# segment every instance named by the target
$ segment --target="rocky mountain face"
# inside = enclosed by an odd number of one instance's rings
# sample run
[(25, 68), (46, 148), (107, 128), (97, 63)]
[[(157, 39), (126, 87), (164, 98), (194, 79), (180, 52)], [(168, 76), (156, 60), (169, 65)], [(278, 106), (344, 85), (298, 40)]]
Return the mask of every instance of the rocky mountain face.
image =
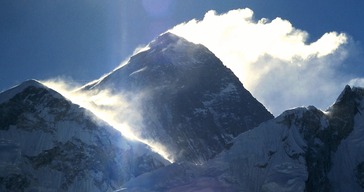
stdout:
[(347, 86), (334, 104), (326, 111), (322, 111), (312, 106), (293, 109), (285, 112), (276, 118), (263, 123), (254, 129), (241, 134), (235, 138), (230, 149), (224, 151), (211, 160), (202, 165), (196, 165), (187, 163), (175, 164), (157, 170), (147, 175), (143, 175), (126, 183), (124, 187), (131, 191), (266, 191), (303, 191), (335, 191), (339, 192), (352, 191), (364, 191), (364, 152), (364, 89)]
[(74, 104), (55, 91), (34, 80), (31, 80), (0, 94), (0, 191), (7, 191), (11, 192), (20, 191), (44, 192), (53, 191), (115, 191), (128, 180), (144, 173), (164, 166), (168, 163), (161, 157), (153, 152), (146, 145), (136, 142), (130, 141), (122, 137), (120, 133), (98, 119), (90, 112)]
[(132, 56), (127, 64), (117, 69), (99, 80), (85, 86), (83, 90), (95, 91), (109, 89), (114, 93), (126, 95), (131, 100), (138, 96), (138, 111), (142, 112), (143, 121), (133, 127), (138, 127), (139, 137), (157, 142), (166, 147), (173, 160), (177, 162), (186, 161), (198, 164), (212, 158), (228, 146), (232, 139), (241, 133), (246, 131), (273, 117), (243, 86), (231, 70), (225, 67), (219, 59), (204, 46), (191, 43), (184, 39), (170, 33), (165, 33), (149, 44), (149, 49)]

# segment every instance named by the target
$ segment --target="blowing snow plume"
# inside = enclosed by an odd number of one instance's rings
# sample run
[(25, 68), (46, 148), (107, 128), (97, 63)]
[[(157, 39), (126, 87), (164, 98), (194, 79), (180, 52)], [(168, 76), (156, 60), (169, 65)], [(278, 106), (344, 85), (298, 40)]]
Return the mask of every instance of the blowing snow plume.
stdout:
[(324, 34), (314, 42), (308, 43), (309, 33), (294, 27), (289, 21), (279, 18), (272, 20), (265, 19), (255, 20), (252, 9), (240, 9), (219, 15), (212, 11), (208, 11), (202, 21), (194, 20), (176, 26), (169, 31), (190, 41), (205, 45), (221, 59), (225, 65), (231, 69), (249, 91), (270, 110), (273, 114), (277, 115), (285, 109), (303, 105), (315, 105), (321, 108), (326, 108), (342, 88), (346, 84), (353, 78), (351, 74), (342, 70), (348, 65), (346, 61), (353, 48), (352, 41), (345, 33), (329, 32)]
[[(245, 89), (237, 77), (210, 51), (205, 46), (192, 43), (180, 37), (170, 33), (163, 33), (149, 44), (149, 48), (134, 55), (124, 64), (97, 80), (87, 84), (73, 94), (82, 94), (85, 98), (74, 102), (79, 104), (85, 100), (87, 104), (82, 104), (96, 115), (124, 133), (129, 127), (138, 140), (143, 141), (156, 149), (156, 145), (163, 147), (161, 151), (169, 151), (169, 158), (176, 162), (182, 162), (187, 161), (196, 164), (200, 164), (212, 158), (222, 151), (231, 140), (239, 134), (252, 128), (269, 119), (273, 118), (272, 114)], [(68, 98), (76, 97), (72, 95)]]
[(151, 147), (151, 149), (159, 154), (167, 160), (173, 163), (173, 160), (163, 146), (155, 142), (138, 137), (137, 128), (132, 126), (141, 126), (142, 118), (138, 109), (138, 103), (139, 95), (133, 95), (134, 100), (126, 99), (126, 96), (119, 94), (114, 94), (110, 91), (106, 89), (99, 91), (85, 91), (81, 89), (82, 87), (73, 83), (69, 80), (64, 80), (59, 78), (43, 81), (42, 83), (60, 93), (74, 103), (92, 112), (96, 116), (118, 130), (127, 138), (141, 142)]

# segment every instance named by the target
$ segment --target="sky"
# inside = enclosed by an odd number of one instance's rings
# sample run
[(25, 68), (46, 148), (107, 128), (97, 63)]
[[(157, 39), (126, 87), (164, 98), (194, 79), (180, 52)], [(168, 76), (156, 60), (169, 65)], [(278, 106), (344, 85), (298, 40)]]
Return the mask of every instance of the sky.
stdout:
[(346, 84), (364, 85), (364, 32), (364, 13), (361, 9), (364, 5), (364, 1), (353, 0), (337, 1), (322, 0), (318, 1), (278, 0), (273, 1), (253, 0), (178, 0), (112, 0), (108, 1), (94, 0), (2, 0), (0, 6), (0, 91), (5, 90), (28, 79), (36, 79), (43, 80), (58, 77), (83, 84), (98, 78), (114, 69), (132, 54), (136, 48), (145, 45), (159, 35), (169, 29), (191, 41), (204, 44), (218, 56), (239, 78), (245, 87), (275, 115), (288, 108), (304, 105), (314, 105), (324, 109), (332, 103)]

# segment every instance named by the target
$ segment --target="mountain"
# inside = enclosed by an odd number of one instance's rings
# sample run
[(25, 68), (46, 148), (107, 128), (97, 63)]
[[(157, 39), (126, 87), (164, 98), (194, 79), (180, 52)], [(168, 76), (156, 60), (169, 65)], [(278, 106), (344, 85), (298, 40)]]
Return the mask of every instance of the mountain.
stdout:
[(156, 142), (166, 147), (171, 159), (177, 162), (187, 161), (199, 164), (213, 157), (227, 147), (233, 138), (265, 121), (273, 118), (272, 114), (247, 91), (230, 69), (226, 68), (218, 58), (204, 46), (199, 44), (194, 44), (182, 38), (170, 33), (165, 33), (149, 44), (147, 49), (131, 57), (127, 63), (100, 79), (84, 86), (83, 91), (94, 91), (109, 90), (115, 94), (125, 95), (129, 101), (135, 103), (134, 107), (140, 112), (143, 119), (132, 126), (139, 137)]
[(317, 191), (328, 192), (364, 191), (364, 119), (363, 115), (364, 109), (364, 88), (346, 86), (344, 90), (333, 105), (327, 111), (322, 111), (312, 106), (298, 108), (286, 111), (276, 118), (263, 123), (259, 126), (251, 130), (241, 134), (233, 140), (233, 144), (229, 149), (224, 151), (211, 160), (202, 165), (196, 165), (189, 163), (173, 164), (131, 180), (124, 185), (127, 191), (167, 191), (171, 192), (182, 191), (227, 191), (231, 192), (238, 191), (261, 191), (268, 192), (272, 191), (289, 192)]
[(125, 139), (119, 132), (97, 118), (90, 112), (71, 102), (55, 91), (34, 80), (29, 80), (7, 91), (0, 93), (0, 191), (38, 191), (42, 192), (55, 191), (114, 191), (127, 181), (146, 172), (165, 166), (168, 162), (143, 144)]
[[(121, 134), (91, 112), (73, 103), (54, 90), (35, 80), (29, 80), (0, 94), (0, 191), (48, 192), (53, 191), (117, 191), (140, 192), (221, 191), (236, 192), (240, 191), (287, 192), (321, 191), (326, 192), (364, 191), (364, 88), (346, 86), (334, 104), (324, 112), (312, 106), (290, 109), (275, 118), (246, 90), (235, 75), (222, 64), (220, 60), (204, 46), (191, 43), (170, 33), (165, 33), (149, 44), (147, 48), (131, 57), (127, 63), (101, 78), (82, 87), (79, 91), (88, 95), (110, 93), (114, 96), (122, 97), (131, 109), (123, 108), (115, 111), (124, 113), (114, 115), (127, 120), (137, 137), (149, 144), (158, 144), (167, 149), (175, 163), (170, 163), (143, 143), (126, 139)], [(106, 110), (119, 107), (106, 105), (100, 107)], [(128, 113), (140, 113), (127, 116)]]

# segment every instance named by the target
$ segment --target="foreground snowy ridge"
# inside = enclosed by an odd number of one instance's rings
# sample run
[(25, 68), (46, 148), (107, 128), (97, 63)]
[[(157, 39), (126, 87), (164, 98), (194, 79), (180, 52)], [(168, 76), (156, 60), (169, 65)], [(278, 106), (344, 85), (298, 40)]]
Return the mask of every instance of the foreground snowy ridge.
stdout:
[(364, 119), (362, 115), (364, 107), (364, 89), (347, 86), (335, 103), (325, 112), (319, 110), (312, 106), (293, 109), (285, 112), (278, 117), (262, 124), (258, 127), (242, 134), (235, 138), (232, 146), (213, 159), (200, 166), (196, 166), (192, 164), (175, 164), (157, 170), (149, 174), (143, 175), (126, 183), (124, 187), (131, 191), (254, 191), (350, 191), (364, 191)]
[(22, 84), (0, 94), (0, 118), (0, 191), (112, 191), (120, 187), (125, 181), (144, 173), (168, 164), (163, 158), (153, 152), (144, 144), (130, 141), (122, 137), (119, 132), (100, 120), (93, 116), (93, 114), (74, 104), (55, 91), (34, 80), (30, 80)]

